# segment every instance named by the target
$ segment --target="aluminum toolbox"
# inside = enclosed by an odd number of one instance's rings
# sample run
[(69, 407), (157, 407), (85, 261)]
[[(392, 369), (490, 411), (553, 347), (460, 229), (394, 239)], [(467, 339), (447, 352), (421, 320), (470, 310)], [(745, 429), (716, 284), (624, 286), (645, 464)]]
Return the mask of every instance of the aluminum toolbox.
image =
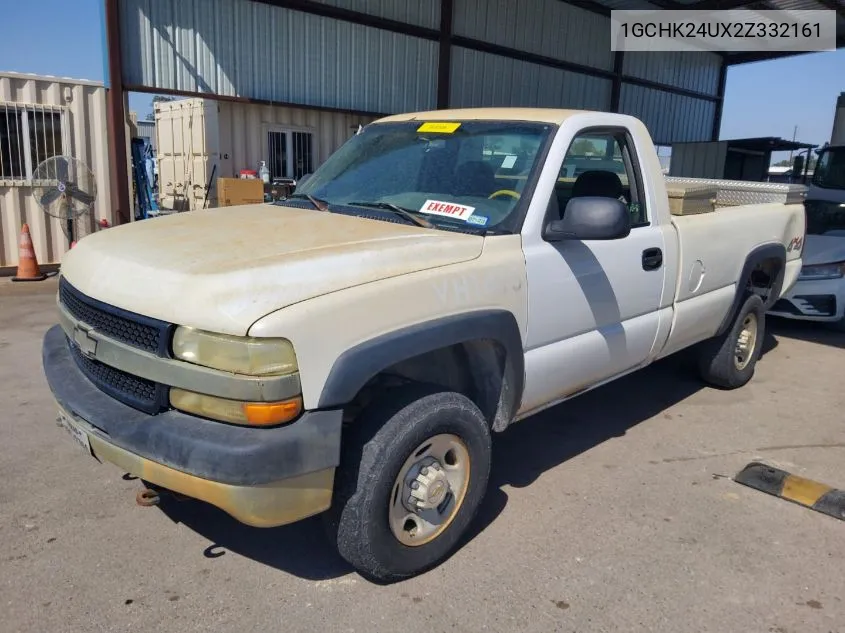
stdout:
[(770, 203), (799, 204), (803, 203), (808, 188), (803, 185), (731, 180), (673, 177), (666, 177), (667, 188), (694, 186), (709, 186), (717, 189), (716, 206), (721, 207)]
[(682, 183), (673, 183), (667, 182), (667, 192), (669, 200), (669, 207), (671, 215), (691, 215), (712, 212), (716, 207), (717, 187), (710, 185), (706, 185)]

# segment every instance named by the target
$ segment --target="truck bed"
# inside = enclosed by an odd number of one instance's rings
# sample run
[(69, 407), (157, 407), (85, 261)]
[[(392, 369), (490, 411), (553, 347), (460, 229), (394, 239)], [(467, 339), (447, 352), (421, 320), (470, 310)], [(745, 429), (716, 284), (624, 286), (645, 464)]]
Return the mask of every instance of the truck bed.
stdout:
[(674, 331), (684, 334), (672, 337), (661, 356), (677, 351), (695, 340), (701, 340), (714, 334), (713, 327), (727, 311), (735, 295), (735, 285), (748, 255), (761, 245), (780, 244), (787, 248), (785, 277), (781, 294), (793, 285), (800, 270), (800, 249), (789, 249), (790, 242), (804, 234), (804, 205), (769, 202), (717, 208), (705, 214), (672, 216), (678, 259)]

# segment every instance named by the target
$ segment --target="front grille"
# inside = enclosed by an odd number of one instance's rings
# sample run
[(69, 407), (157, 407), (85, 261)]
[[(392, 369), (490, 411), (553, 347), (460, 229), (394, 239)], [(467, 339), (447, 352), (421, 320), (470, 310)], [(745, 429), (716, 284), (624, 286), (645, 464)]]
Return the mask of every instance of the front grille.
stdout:
[(77, 346), (68, 340), (72, 356), (80, 369), (97, 387), (112, 397), (130, 406), (150, 414), (159, 413), (165, 406), (166, 386), (133, 375), (109, 366), (85, 356)]
[(102, 334), (134, 347), (163, 356), (168, 356), (169, 334), (171, 324), (109, 306), (87, 296), (77, 290), (63, 278), (60, 282), (59, 293), (60, 301), (73, 317)]

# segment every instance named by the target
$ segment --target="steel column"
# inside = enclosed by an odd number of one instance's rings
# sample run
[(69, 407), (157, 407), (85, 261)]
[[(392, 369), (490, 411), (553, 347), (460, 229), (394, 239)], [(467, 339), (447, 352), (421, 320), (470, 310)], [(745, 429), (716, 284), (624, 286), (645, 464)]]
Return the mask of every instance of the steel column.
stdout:
[(717, 141), (719, 137), (722, 119), (728, 67), (727, 62), (723, 60), (720, 69), (718, 91), (711, 133), (711, 141)]
[(106, 93), (107, 106), (106, 110), (109, 159), (109, 177), (115, 221), (119, 224), (132, 222), (132, 212), (129, 188), (129, 177), (127, 153), (127, 140), (125, 131), (126, 105), (122, 71), (122, 58), (120, 42), (120, 26), (118, 0), (105, 0), (105, 18), (109, 81), (109, 87)]
[(453, 0), (441, 0), (441, 6), (438, 65), (437, 94), (436, 101), (438, 109), (445, 109), (449, 107), (450, 101), (451, 55), (451, 46), (453, 11)]

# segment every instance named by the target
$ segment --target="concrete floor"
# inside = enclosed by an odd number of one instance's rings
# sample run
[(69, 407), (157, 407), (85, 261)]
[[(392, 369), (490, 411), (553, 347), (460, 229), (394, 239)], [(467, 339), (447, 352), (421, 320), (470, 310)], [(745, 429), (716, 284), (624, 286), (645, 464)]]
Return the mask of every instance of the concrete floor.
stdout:
[(679, 358), (670, 359), (519, 424), (497, 438), (491, 486), (480, 517), (466, 545), (442, 566), (424, 576), (390, 586), (375, 586), (356, 575), (325, 545), (316, 521), (262, 531), (243, 527), (214, 509), (195, 502), (169, 503), (161, 508), (143, 509), (133, 502), (140, 482), (124, 480), (118, 470), (90, 459), (54, 424), (54, 408), (40, 370), (40, 338), (53, 321), (54, 282), (18, 287), (0, 281), (0, 629), (11, 632), (108, 631), (392, 631), (590, 631), (822, 633), (845, 632), (845, 523), (741, 486), (728, 479), (750, 461), (757, 459), (845, 489), (845, 394), (842, 385), (845, 337), (807, 326), (770, 321), (765, 353), (752, 383), (739, 391), (723, 392), (702, 387)]

